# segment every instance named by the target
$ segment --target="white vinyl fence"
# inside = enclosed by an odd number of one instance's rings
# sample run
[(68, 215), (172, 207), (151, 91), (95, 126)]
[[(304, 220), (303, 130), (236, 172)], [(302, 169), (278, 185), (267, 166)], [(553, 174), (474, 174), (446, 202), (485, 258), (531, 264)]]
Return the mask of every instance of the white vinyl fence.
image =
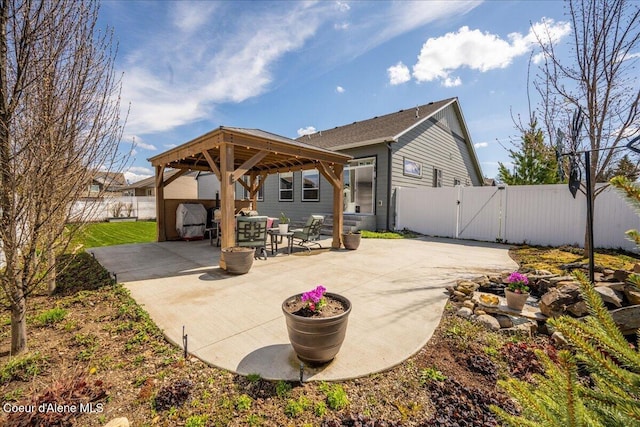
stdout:
[(136, 217), (140, 220), (148, 220), (156, 218), (155, 196), (142, 197), (136, 196), (123, 196), (121, 197), (110, 197), (102, 199), (88, 199), (76, 201), (73, 206), (71, 212), (72, 218), (85, 221), (103, 221), (116, 216), (117, 205), (120, 204), (120, 212), (119, 216), (132, 216)]
[[(585, 194), (578, 192), (574, 200), (565, 184), (551, 185), (488, 187), (466, 187), (417, 189), (411, 188), (396, 188), (396, 228), (412, 230), (426, 235), (484, 241), (549, 246), (573, 245), (584, 246), (587, 210)], [(626, 237), (625, 232), (630, 229), (640, 229), (640, 217), (616, 189), (609, 187), (596, 197), (594, 211), (594, 247), (622, 249), (635, 252), (640, 252)]]

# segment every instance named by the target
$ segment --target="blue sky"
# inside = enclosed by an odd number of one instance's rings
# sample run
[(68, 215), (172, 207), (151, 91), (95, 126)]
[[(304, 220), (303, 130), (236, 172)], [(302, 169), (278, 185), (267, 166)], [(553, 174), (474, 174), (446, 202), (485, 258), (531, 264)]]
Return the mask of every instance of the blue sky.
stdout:
[(294, 138), (306, 132), (334, 127), (450, 97), (458, 97), (485, 176), (493, 178), (497, 173), (497, 162), (508, 163), (509, 140), (518, 137), (511, 114), (528, 116), (527, 71), (529, 60), (536, 47), (532, 27), (540, 31), (545, 25), (560, 47), (569, 41), (570, 27), (561, 1), (441, 1), (398, 2), (332, 1), (307, 2), (207, 1), (192, 2), (104, 0), (100, 12), (100, 24), (112, 27), (119, 45), (116, 70), (123, 73), (123, 109), (130, 108), (123, 146), (129, 148), (135, 140), (133, 161), (125, 176), (132, 182), (154, 174), (146, 159), (222, 125), (257, 128)]

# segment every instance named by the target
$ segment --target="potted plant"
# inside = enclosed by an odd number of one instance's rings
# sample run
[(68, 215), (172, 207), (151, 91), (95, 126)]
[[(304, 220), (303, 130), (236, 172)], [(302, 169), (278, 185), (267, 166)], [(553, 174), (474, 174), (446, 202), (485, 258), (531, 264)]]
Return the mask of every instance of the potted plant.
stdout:
[(313, 365), (318, 365), (330, 362), (337, 354), (344, 340), (346, 332), (348, 317), (351, 311), (351, 304), (348, 299), (340, 295), (326, 292), (326, 288), (320, 285), (313, 290), (287, 298), (282, 305), (282, 310), (285, 316), (286, 323), (289, 339), (294, 350), (300, 360)]
[(288, 229), (290, 221), (290, 218), (287, 217), (284, 213), (285, 212), (281, 212), (279, 219), (279, 226), (278, 224), (279, 232), (280, 234), (284, 234), (288, 233)]
[(361, 234), (359, 230), (354, 232), (342, 233), (342, 241), (345, 248), (351, 250), (355, 250), (359, 247), (361, 239)]
[(505, 290), (505, 294), (508, 307), (518, 311), (521, 311), (524, 306), (529, 294), (528, 278), (523, 274), (516, 271), (510, 274), (507, 279), (507, 287)]
[(243, 274), (248, 273), (253, 263), (255, 253), (255, 249), (251, 247), (240, 247), (236, 246), (234, 247), (229, 247), (221, 249), (221, 265), (228, 273), (237, 274)]

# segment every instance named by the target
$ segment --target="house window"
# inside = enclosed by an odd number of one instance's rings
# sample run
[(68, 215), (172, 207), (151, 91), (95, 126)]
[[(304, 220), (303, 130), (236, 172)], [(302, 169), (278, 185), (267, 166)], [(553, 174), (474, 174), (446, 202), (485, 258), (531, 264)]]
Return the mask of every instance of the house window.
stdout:
[(433, 187), (442, 187), (442, 170), (435, 168), (433, 170)]
[[(258, 191), (257, 197), (257, 201), (264, 201), (264, 184), (262, 185)], [(242, 188), (242, 198), (247, 200), (250, 199), (250, 193), (243, 186)], [(250, 177), (248, 176), (243, 176), (242, 178), (244, 182), (248, 185), (250, 184)]]
[(318, 170), (314, 169), (315, 170), (308, 170), (302, 171), (302, 181), (303, 185), (302, 192), (302, 201), (319, 201), (319, 192), (320, 178)]
[(95, 193), (96, 193), (100, 192), (100, 185), (98, 184), (91, 184), (89, 190), (90, 192)]
[(147, 188), (146, 191), (146, 196), (153, 196), (153, 194), (154, 190), (150, 188)]
[(293, 201), (293, 172), (287, 172), (285, 173), (279, 173), (279, 201)]

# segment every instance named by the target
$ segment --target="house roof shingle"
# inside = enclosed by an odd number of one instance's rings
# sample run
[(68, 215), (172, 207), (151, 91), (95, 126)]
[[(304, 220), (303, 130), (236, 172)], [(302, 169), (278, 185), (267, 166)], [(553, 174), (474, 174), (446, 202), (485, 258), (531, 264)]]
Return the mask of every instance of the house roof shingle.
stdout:
[(428, 118), (441, 109), (455, 100), (457, 98), (451, 98), (433, 102), (413, 108), (407, 109), (342, 126), (320, 131), (316, 133), (299, 137), (296, 141), (303, 142), (318, 147), (333, 150), (343, 148), (352, 144), (365, 145), (369, 143), (392, 141), (400, 134)]

